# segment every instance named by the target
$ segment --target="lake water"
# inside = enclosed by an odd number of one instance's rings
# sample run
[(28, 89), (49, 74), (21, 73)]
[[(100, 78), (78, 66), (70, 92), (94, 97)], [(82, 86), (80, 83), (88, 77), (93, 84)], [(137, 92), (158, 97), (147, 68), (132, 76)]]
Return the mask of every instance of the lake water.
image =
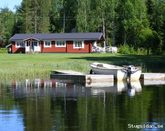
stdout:
[(128, 84), (122, 82), (118, 83), (114, 83), (107, 85), (95, 85), (93, 88), (89, 87), (85, 87), (84, 85), (74, 84), (69, 81), (65, 82), (54, 80), (40, 80), (42, 79), (28, 80), (21, 81), (16, 81), (6, 82), (0, 81), (0, 131), (71, 131), (120, 131), (149, 130), (147, 131), (156, 130), (165, 130), (165, 85), (150, 85), (150, 83), (145, 83), (145, 85), (139, 82)]

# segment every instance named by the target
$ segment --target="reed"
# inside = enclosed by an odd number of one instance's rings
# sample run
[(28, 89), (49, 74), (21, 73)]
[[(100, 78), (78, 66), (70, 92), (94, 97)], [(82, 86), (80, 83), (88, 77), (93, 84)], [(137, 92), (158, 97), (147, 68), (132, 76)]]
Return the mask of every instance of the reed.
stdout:
[(165, 58), (164, 56), (155, 56), (135, 55), (122, 55), (118, 54), (102, 53), (81, 54), (52, 53), (48, 54), (11, 54), (3, 53), (1, 54), (0, 55), (0, 80), (11, 79), (21, 80), (22, 79), (44, 78), (49, 78), (50, 76), (50, 71), (60, 69), (69, 70), (73, 70), (85, 73), (89, 73), (90, 68), (89, 64), (96, 61), (98, 62), (102, 62), (119, 65), (131, 64), (135, 65), (142, 66), (148, 69), (153, 65), (154, 69), (157, 64), (160, 70), (160, 65), (162, 65), (163, 70), (165, 66), (164, 58)]
[(74, 59), (74, 57), (78, 58), (82, 56), (82, 54), (0, 54), (0, 78), (1, 80), (8, 79), (22, 79), (45, 78), (49, 78), (51, 69), (52, 70), (62, 69), (69, 70), (74, 70), (82, 72), (88, 72), (89, 68), (89, 65), (87, 61), (82, 60)]

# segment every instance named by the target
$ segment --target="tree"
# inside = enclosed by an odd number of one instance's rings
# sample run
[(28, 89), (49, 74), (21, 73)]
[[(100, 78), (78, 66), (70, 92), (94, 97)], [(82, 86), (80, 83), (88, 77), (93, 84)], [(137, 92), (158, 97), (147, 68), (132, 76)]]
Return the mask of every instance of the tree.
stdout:
[(43, 1), (45, 0), (23, 0), (21, 6), (17, 9), (16, 14), (18, 20), (15, 24), (15, 27), (16, 29), (18, 25), (21, 26), (19, 30), (19, 32), (24, 33), (44, 33), (49, 32), (50, 25), (49, 18), (49, 14), (51, 2), (51, 0)]
[(153, 30), (149, 28), (144, 28), (146, 29), (141, 30), (141, 32), (139, 36), (139, 41), (140, 39), (141, 46), (147, 49), (147, 53), (149, 56), (151, 50), (151, 53), (155, 54), (159, 54), (161, 51), (161, 41), (156, 31), (153, 31)]
[[(37, 16), (34, 15), (33, 18), (34, 20), (37, 19), (38, 26), (36, 30), (37, 32), (35, 33), (45, 33), (49, 32), (50, 27), (49, 14), (51, 6), (51, 0), (45, 0), (47, 1), (43, 0), (36, 0), (36, 4), (38, 5), (38, 8), (34, 8), (35, 11), (32, 12), (37, 12)], [(33, 0), (32, 0), (32, 4), (33, 2)]]
[(106, 19), (106, 23), (105, 21), (106, 25), (106, 31), (107, 37), (108, 41), (110, 38), (112, 45), (116, 45), (116, 30), (117, 32), (116, 22), (117, 14), (116, 9), (118, 4), (118, 0), (107, 0), (105, 3), (106, 6), (105, 11), (105, 16), (107, 16)]
[(155, 45), (161, 43), (163, 44), (163, 48), (165, 51), (165, 1), (161, 0), (105, 0), (46, 0), (23, 0), (20, 7), (18, 7), (15, 13), (8, 10), (0, 10), (0, 35), (5, 42), (9, 39), (12, 34), (19, 33), (37, 33), (60, 32), (103, 32), (106, 39), (106, 44), (110, 44), (119, 46), (123, 44), (127, 44), (132, 47), (137, 49), (137, 48), (141, 47), (141, 39), (139, 36), (147, 29), (151, 29), (154, 36), (161, 40), (159, 41), (155, 41)]
[(140, 0), (133, 1), (131, 0), (119, 0), (118, 6), (117, 9), (117, 27), (118, 27), (117, 31), (118, 35), (117, 39), (118, 39), (117, 43), (120, 44), (124, 44), (129, 43), (131, 45), (136, 47), (137, 45), (137, 36), (142, 29), (147, 27), (149, 26), (147, 21), (146, 10), (145, 2)]
[(3, 39), (1, 35), (0, 38), (0, 49), (3, 45)]
[(31, 25), (32, 21), (31, 8), (30, 10), (31, 3), (30, 2), (32, 1), (28, 0), (23, 0), (20, 8), (19, 9), (19, 13), (21, 16), (22, 25), (21, 28), (21, 33), (30, 33), (35, 32), (31, 29), (33, 29), (32, 24)]
[(90, 6), (89, 8), (90, 4), (88, 3), (91, 1), (85, 0), (78, 0), (78, 5), (76, 6), (78, 6), (76, 19), (76, 23), (77, 31), (80, 32), (88, 32), (89, 30), (87, 26), (88, 26), (88, 22), (89, 12), (90, 8), (89, 10)]
[(77, 1), (73, 0), (67, 1), (69, 0), (52, 0), (52, 5), (51, 10), (49, 14), (50, 18), (50, 30), (54, 32), (71, 32), (75, 30), (76, 25), (76, 21), (77, 5)]
[(50, 31), (53, 32), (63, 32), (64, 28), (63, 27), (64, 23), (63, 25), (63, 20), (61, 16), (61, 9), (62, 11), (64, 7), (63, 5), (63, 1), (61, 0), (52, 0), (51, 2), (51, 6), (49, 14), (50, 24)]
[(165, 21), (165, 1), (161, 0), (147, 0), (146, 3), (148, 15), (148, 20), (149, 18), (150, 25), (157, 34), (158, 36), (161, 40), (163, 44), (163, 48), (165, 49), (165, 33), (164, 29)]
[(14, 24), (14, 13), (7, 8), (2, 8), (0, 11), (0, 30), (1, 44), (3, 45), (7, 45), (8, 43), (8, 39), (11, 37)]
[(148, 20), (149, 18), (150, 26), (152, 26), (153, 28), (154, 22), (153, 24), (154, 20), (154, 14), (153, 16), (154, 12), (155, 8), (154, 10), (155, 7), (154, 2), (153, 0), (146, 0), (147, 14)]

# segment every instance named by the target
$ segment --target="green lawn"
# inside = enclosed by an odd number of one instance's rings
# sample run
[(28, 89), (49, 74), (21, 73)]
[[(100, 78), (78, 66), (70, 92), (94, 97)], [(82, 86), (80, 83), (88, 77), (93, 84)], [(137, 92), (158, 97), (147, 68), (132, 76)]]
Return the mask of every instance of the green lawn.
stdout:
[(0, 55), (0, 79), (15, 79), (36, 78), (49, 78), (50, 72), (51, 70), (60, 69), (65, 69), (78, 71), (88, 73), (90, 69), (90, 63), (94, 62), (94, 61), (110, 63), (119, 65), (130, 64), (141, 66), (148, 69), (151, 65), (158, 66), (162, 65), (164, 68), (165, 64), (164, 60), (165, 56), (141, 56), (133, 55), (135, 56), (119, 55), (120, 54), (114, 55), (109, 53), (105, 53), (81, 54), (65, 54), (61, 53), (43, 54), (9, 54), (3, 53), (1, 54)]

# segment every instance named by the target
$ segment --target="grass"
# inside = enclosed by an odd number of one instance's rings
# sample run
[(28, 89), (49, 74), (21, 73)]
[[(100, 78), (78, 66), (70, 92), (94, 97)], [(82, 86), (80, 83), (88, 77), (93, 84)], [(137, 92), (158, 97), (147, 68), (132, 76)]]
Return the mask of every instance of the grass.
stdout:
[(7, 49), (5, 48), (0, 48), (0, 53), (7, 53)]
[(0, 54), (0, 78), (5, 79), (16, 79), (33, 78), (40, 77), (40, 78), (44, 77), (48, 78), (51, 70), (60, 69), (74, 70), (84, 72), (88, 72), (89, 68), (89, 64), (88, 61), (81, 59), (73, 59), (76, 58), (80, 58), (85, 55), (88, 56), (87, 54)]
[(90, 63), (95, 62), (93, 61), (103, 62), (120, 65), (128, 64), (132, 64), (140, 66), (142, 66), (144, 70), (150, 71), (150, 67), (153, 67), (150, 65), (154, 65), (153, 68), (158, 67), (162, 66), (162, 67), (164, 71), (165, 64), (164, 60), (165, 56), (150, 56), (130, 55), (122, 55), (118, 54), (116, 55), (107, 53), (103, 53), (99, 54), (100, 53), (86, 54), (65, 54), (61, 53), (43, 54), (12, 54), (0, 53), (0, 79), (25, 79), (30, 78), (28, 79), (39, 78), (49, 78), (50, 72), (52, 70), (60, 69), (71, 70), (79, 71), (81, 72), (88, 73), (90, 69)]

